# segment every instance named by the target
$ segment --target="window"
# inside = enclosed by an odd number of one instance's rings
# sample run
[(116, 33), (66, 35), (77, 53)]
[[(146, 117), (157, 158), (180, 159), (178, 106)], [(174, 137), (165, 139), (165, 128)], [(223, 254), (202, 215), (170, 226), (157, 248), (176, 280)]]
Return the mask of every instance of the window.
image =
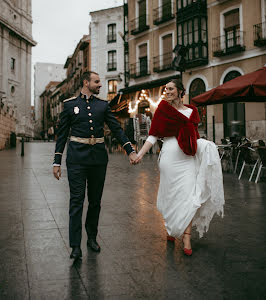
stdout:
[(148, 19), (146, 13), (147, 13), (146, 6), (146, 0), (139, 0), (138, 2), (137, 0), (136, 18), (131, 20), (131, 26), (130, 24), (131, 30), (131, 34), (134, 35), (138, 34), (148, 29), (149, 29), (148, 23), (147, 20)]
[(207, 26), (207, 0), (177, 0), (177, 41), (178, 45), (187, 47), (186, 61), (187, 59), (186, 66), (187, 68), (191, 68), (207, 64), (208, 62), (208, 49)]
[(108, 27), (107, 42), (110, 43), (116, 42), (116, 24), (109, 24)]
[(15, 93), (15, 87), (13, 86), (11, 86), (11, 94), (14, 95)]
[(171, 66), (172, 58), (173, 55), (172, 54), (173, 47), (172, 42), (172, 34), (168, 34), (164, 36), (163, 36), (162, 40), (163, 48), (163, 66), (168, 67), (168, 66), (170, 67)]
[(224, 14), (224, 28), (225, 36), (226, 48), (234, 47), (236, 45), (240, 45), (241, 43), (240, 38), (241, 40), (240, 30), (239, 13), (239, 9), (234, 9)]
[(171, 0), (162, 0), (162, 18), (168, 20), (170, 18), (171, 18), (172, 13)]
[(15, 65), (16, 61), (15, 58), (11, 58), (10, 65), (11, 71), (15, 71)]
[(107, 70), (110, 71), (115, 71), (117, 68), (117, 63), (116, 50), (111, 50), (113, 51), (109, 51), (108, 54), (108, 59)]
[(142, 44), (144, 45), (139, 46), (139, 71), (141, 76), (148, 74), (148, 68), (147, 51), (147, 44)]
[(240, 9), (236, 8), (229, 11), (221, 15), (221, 20), (224, 25), (222, 29), (223, 31), (222, 35), (212, 39), (213, 45), (213, 56), (219, 57), (243, 51), (245, 51), (244, 40), (244, 32), (240, 30)]
[(195, 18), (185, 21), (178, 25), (178, 44), (183, 45), (187, 47), (187, 59), (188, 65), (193, 65), (192, 61), (197, 59), (201, 59), (203, 64), (205, 64), (208, 57), (207, 42), (207, 21), (206, 17), (195, 17)]
[(139, 27), (140, 29), (146, 27), (146, 0), (141, 0), (138, 2), (138, 6), (139, 20)]
[(108, 100), (111, 101), (117, 93), (117, 81), (115, 80), (109, 80), (108, 83)]

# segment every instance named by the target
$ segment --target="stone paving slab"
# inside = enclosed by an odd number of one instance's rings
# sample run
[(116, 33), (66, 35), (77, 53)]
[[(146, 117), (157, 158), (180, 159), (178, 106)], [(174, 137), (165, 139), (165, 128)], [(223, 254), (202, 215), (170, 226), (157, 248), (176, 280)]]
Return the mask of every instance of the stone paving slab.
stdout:
[[(86, 248), (86, 237), (84, 229), (82, 243), (83, 259), (75, 264), (69, 259), (70, 249), (68, 245), (68, 215), (69, 195), (66, 166), (62, 165), (62, 177), (60, 181), (53, 179), (51, 167), (55, 143), (25, 143), (25, 156), (21, 157), (19, 148), (0, 152), (0, 299), (112, 299), (116, 300), (147, 299), (266, 299), (266, 233), (265, 229), (266, 211), (266, 182), (248, 182), (248, 173), (239, 181), (235, 174), (224, 173), (225, 196), (226, 200), (224, 219), (215, 215), (208, 233), (200, 240), (194, 230), (192, 235), (193, 257), (185, 257), (182, 252), (180, 242), (166, 242), (166, 233), (161, 215), (156, 208), (156, 196), (158, 188), (159, 174), (157, 163), (157, 155), (146, 155), (142, 164), (135, 166), (129, 165), (127, 156), (121, 153), (112, 153), (110, 157), (103, 197), (98, 240), (102, 248), (100, 255)], [(85, 211), (88, 204), (85, 200)]]

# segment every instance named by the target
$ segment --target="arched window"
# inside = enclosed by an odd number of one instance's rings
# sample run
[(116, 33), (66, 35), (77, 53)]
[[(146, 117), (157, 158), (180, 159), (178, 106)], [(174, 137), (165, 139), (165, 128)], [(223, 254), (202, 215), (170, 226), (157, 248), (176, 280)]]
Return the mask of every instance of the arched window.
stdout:
[[(224, 132), (224, 137), (246, 136), (245, 135), (245, 104), (243, 103), (227, 103), (223, 105)], [(223, 83), (224, 83), (231, 80), (236, 78), (237, 77), (242, 76), (240, 72), (233, 70), (235, 71), (230, 71), (225, 77)]]
[[(197, 96), (205, 92), (206, 91), (206, 87), (204, 82), (202, 79), (198, 78), (196, 79), (194, 79), (191, 84), (189, 90), (189, 102), (190, 102), (192, 98)], [(206, 134), (207, 132), (207, 110), (206, 106), (202, 106), (197, 108), (200, 116), (200, 122), (198, 128), (200, 134)]]
[(228, 73), (225, 77), (223, 83), (224, 83), (233, 79), (239, 76), (241, 76), (241, 73), (237, 71), (232, 71)]

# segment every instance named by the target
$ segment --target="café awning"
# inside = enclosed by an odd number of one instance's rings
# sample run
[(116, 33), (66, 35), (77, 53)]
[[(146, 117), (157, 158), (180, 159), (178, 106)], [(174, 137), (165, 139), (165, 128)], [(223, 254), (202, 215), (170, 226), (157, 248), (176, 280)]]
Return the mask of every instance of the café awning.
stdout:
[(223, 103), (242, 102), (266, 102), (266, 66), (258, 70), (236, 78), (193, 98), (190, 102), (196, 106), (211, 105)]

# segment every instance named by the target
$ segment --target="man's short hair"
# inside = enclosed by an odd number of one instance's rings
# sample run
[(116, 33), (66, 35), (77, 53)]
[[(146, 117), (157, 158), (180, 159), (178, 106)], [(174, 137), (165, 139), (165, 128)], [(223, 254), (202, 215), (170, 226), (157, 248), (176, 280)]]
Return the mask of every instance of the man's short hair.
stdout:
[(83, 86), (83, 81), (85, 80), (90, 81), (91, 75), (91, 74), (100, 75), (96, 72), (92, 71), (87, 71), (83, 73), (80, 80), (80, 85)]

